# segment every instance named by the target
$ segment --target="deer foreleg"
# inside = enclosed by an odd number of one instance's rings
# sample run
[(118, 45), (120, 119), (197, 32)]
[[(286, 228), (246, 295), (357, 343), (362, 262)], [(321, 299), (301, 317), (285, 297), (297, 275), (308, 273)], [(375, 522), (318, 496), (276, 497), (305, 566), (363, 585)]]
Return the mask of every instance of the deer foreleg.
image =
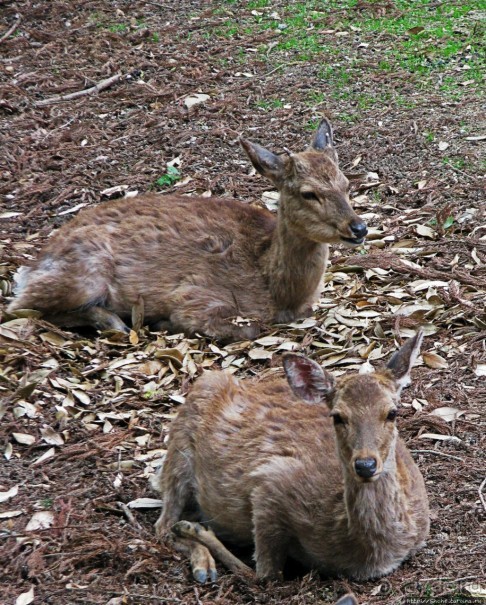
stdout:
[[(247, 577), (253, 580), (255, 577), (254, 571), (231, 553), (216, 536), (212, 530), (204, 528), (201, 524), (184, 521), (180, 521), (171, 528), (172, 533), (179, 539), (190, 540), (204, 546), (216, 560), (223, 564), (226, 568), (233, 572)], [(196, 578), (195, 571), (193, 566), (193, 573)]]
[(192, 572), (194, 579), (200, 583), (204, 583), (208, 580), (215, 583), (217, 577), (217, 573), (215, 561), (207, 547), (192, 539), (186, 539), (173, 535), (171, 541), (172, 547), (189, 558)]
[(56, 325), (62, 326), (67, 328), (83, 326), (91, 326), (96, 328), (101, 331), (111, 329), (118, 330), (125, 333), (129, 333), (129, 329), (119, 316), (113, 312), (103, 307), (98, 306), (94, 306), (79, 310), (59, 313), (45, 314), (43, 319)]

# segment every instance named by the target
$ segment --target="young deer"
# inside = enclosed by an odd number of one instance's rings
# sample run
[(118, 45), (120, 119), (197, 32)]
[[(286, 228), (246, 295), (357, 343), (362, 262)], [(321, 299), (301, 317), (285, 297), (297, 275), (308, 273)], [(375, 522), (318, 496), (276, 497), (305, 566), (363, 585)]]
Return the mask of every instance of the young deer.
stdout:
[[(164, 495), (163, 511), (156, 525), (157, 536), (164, 538), (171, 530), (190, 551), (191, 539), (196, 552), (192, 560), (194, 577), (201, 582), (216, 575), (214, 560), (203, 544), (207, 545), (214, 556), (233, 570), (247, 572), (248, 568), (227, 551), (212, 532), (234, 544), (255, 544), (256, 574), (258, 578), (275, 578), (281, 574), (287, 555), (328, 575), (342, 575), (361, 580), (382, 576), (397, 568), (403, 560), (423, 545), (429, 529), (428, 502), (422, 475), (398, 433), (395, 423), (401, 388), (409, 383), (410, 370), (419, 352), (422, 336), (420, 332), (395, 353), (386, 367), (372, 374), (354, 374), (335, 379), (311, 359), (294, 354), (284, 355), (286, 378), (239, 380), (223, 372), (208, 372), (197, 380), (171, 429), (168, 451), (162, 470), (154, 477), (153, 485)], [(211, 529), (179, 520), (190, 506), (197, 504), (199, 519), (206, 521)]]
[[(157, 329), (165, 328), (190, 334), (198, 332), (227, 341), (256, 337), (265, 323), (287, 322), (309, 314), (319, 292), (328, 254), (328, 244), (343, 242), (352, 245), (361, 244), (367, 233), (366, 225), (350, 207), (348, 193), (348, 181), (338, 167), (330, 123), (323, 119), (308, 150), (297, 154), (277, 155), (250, 141), (241, 138), (241, 144), (257, 170), (273, 182), (281, 193), (278, 217), (263, 209), (232, 200), (168, 195), (144, 195), (132, 201), (118, 200), (87, 209), (60, 229), (30, 267), (22, 267), (16, 277), (16, 297), (7, 309), (11, 312), (25, 307), (40, 310), (48, 321), (68, 327), (90, 325), (100, 329), (112, 328), (128, 331), (125, 321), (130, 315), (133, 306), (141, 297), (144, 303), (145, 319)], [(251, 319), (248, 323), (234, 321), (239, 316)]]

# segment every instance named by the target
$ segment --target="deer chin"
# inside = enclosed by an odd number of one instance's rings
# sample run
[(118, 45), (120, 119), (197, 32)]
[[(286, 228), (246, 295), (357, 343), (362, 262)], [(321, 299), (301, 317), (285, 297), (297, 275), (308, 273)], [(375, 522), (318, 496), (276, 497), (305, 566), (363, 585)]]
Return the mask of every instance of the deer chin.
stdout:
[(341, 243), (343, 243), (348, 247), (355, 247), (362, 244), (365, 240), (365, 238), (364, 237), (360, 238), (347, 238), (342, 236), (340, 237)]
[(377, 472), (372, 476), (368, 478), (362, 477), (356, 474), (355, 473), (355, 477), (358, 482), (363, 484), (376, 482), (381, 477), (382, 473), (382, 471), (378, 471), (380, 472)]

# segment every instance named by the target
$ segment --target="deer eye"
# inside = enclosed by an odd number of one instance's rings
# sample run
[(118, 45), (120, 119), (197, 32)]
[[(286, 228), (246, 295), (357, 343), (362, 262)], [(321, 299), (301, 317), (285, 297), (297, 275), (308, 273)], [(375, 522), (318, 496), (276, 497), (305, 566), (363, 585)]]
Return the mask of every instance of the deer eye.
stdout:
[(318, 201), (318, 198), (314, 192), (308, 191), (303, 191), (305, 192), (301, 192), (303, 199), (311, 201), (310, 200)]
[(334, 426), (340, 425), (344, 425), (345, 423), (341, 415), (336, 413), (337, 414), (332, 414), (332, 415)]
[(392, 422), (396, 419), (397, 415), (397, 410), (393, 409), (394, 410), (390, 410), (386, 418), (386, 420)]

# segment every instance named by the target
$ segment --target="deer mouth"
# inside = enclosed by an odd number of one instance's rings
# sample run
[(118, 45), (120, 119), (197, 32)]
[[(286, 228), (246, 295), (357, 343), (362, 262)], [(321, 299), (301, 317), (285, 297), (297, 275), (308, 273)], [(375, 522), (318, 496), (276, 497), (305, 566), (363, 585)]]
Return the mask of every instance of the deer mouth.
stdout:
[(355, 246), (359, 245), (363, 243), (365, 239), (365, 237), (355, 238), (348, 238), (341, 236), (341, 241), (351, 246)]
[(370, 477), (362, 477), (358, 475), (356, 475), (357, 478), (360, 483), (365, 483), (367, 484), (375, 482), (380, 479), (381, 475), (381, 472), (377, 472), (377, 473)]

